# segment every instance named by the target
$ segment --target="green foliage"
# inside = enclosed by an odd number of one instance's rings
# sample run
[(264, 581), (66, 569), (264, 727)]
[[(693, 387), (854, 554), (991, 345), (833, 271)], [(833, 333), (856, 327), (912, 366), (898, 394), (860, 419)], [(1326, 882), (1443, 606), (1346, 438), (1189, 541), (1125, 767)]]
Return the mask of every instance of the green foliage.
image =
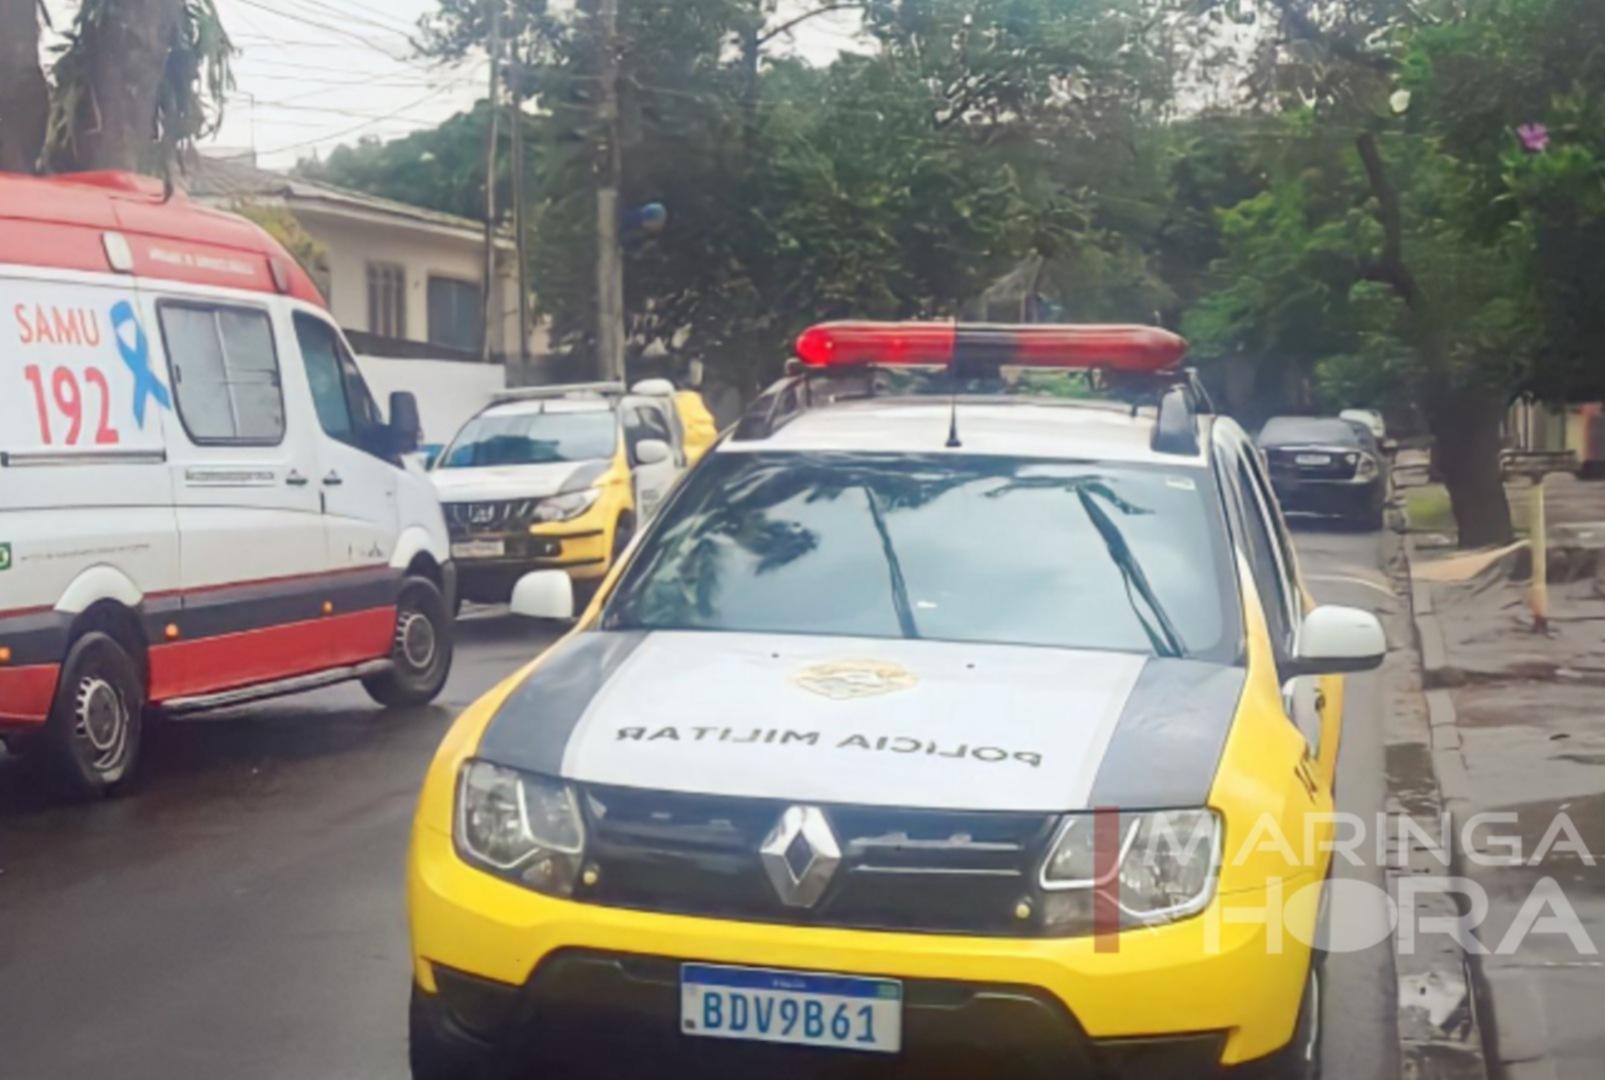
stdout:
[[(484, 217), (485, 146), (489, 113), (482, 101), (473, 110), (455, 115), (436, 128), (421, 130), (387, 142), (369, 137), (352, 146), (337, 147), (326, 159), (304, 158), (293, 170), (300, 176), (470, 218)], [(505, 205), (508, 189), (507, 153), (503, 147), (498, 176), (498, 201)]]
[(283, 247), (321, 288), (327, 289), (330, 271), (327, 248), (307, 231), (296, 216), (287, 207), (270, 205), (239, 199), (229, 207), (230, 211), (246, 218), (258, 225)]
[[(235, 52), (212, 0), (175, 0), (170, 18), (114, 0), (82, 0), (51, 70), (50, 107), (44, 158), (57, 168), (113, 167), (137, 169), (166, 176), (196, 142), (217, 131), (227, 90), (233, 88), (229, 62)], [(104, 100), (114, 94), (134, 102), (150, 102), (150, 114), (123, 118), (118, 102)], [(102, 149), (127, 143), (137, 147), (129, 161)], [(108, 124), (131, 123), (136, 130), (107, 131)]]
[[(1605, 5), (1590, 0), (868, 0), (861, 50), (820, 68), (771, 55), (777, 26), (800, 10), (765, 0), (683, 0), (621, 5), (624, 205), (663, 201), (671, 221), (661, 236), (629, 238), (626, 281), (632, 347), (696, 358), (748, 393), (775, 371), (790, 335), (811, 320), (841, 316), (904, 318), (1036, 311), (1067, 319), (1156, 321), (1184, 328), (1201, 363), (1249, 372), (1249, 409), (1445, 401), (1465, 390), (1573, 392), (1598, 368), (1591, 343), (1605, 339), (1605, 279), (1594, 270), (1605, 227)], [(585, 355), (592, 337), (598, 68), (593, 6), (507, 0), (501, 26), (522, 71), (530, 161), (532, 283), (559, 347)], [(430, 132), (346, 149), (301, 167), (306, 175), (476, 217), (483, 204), (483, 106)], [(1220, 65), (1232, 24), (1256, 25), (1244, 94), (1231, 108), (1202, 113), (1176, 108), (1178, 79), (1223, 86), (1244, 68)], [(422, 37), (430, 55), (461, 58), (483, 42), (489, 8), (482, 0), (441, 0)], [(1356, 140), (1372, 139), (1383, 180), (1398, 192), (1396, 213), (1356, 151)], [(1516, 126), (1544, 122), (1553, 138), (1547, 153), (1523, 152)]]

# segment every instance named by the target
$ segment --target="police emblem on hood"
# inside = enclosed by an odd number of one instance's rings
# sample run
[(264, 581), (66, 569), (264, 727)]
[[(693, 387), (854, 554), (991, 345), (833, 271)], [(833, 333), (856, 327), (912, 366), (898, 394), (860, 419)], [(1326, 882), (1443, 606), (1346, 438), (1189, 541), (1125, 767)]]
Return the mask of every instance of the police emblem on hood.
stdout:
[(846, 700), (875, 696), (912, 688), (917, 682), (916, 677), (903, 667), (892, 663), (862, 660), (820, 663), (805, 669), (792, 677), (792, 681), (802, 688), (834, 700)]

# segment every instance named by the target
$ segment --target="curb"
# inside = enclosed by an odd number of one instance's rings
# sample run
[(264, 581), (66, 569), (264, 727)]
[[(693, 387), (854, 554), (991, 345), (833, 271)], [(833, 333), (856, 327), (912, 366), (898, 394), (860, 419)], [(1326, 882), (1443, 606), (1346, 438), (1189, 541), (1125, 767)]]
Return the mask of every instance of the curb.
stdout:
[[(1486, 1080), (1490, 1076), (1476, 991), (1476, 973), (1462, 949), (1449, 938), (1435, 936), (1423, 939), (1412, 953), (1400, 952), (1395, 938), (1395, 972), (1398, 982), (1398, 1047), (1401, 1076), (1416, 1080)], [(1406, 849), (1392, 851), (1386, 873), (1390, 896), (1399, 899), (1401, 881), (1419, 875), (1458, 873), (1459, 856), (1455, 823), (1469, 811), (1471, 790), (1449, 687), (1464, 683), (1464, 675), (1449, 664), (1441, 623), (1433, 605), (1430, 585), (1413, 578), (1416, 553), (1406, 520), (1402, 546), (1405, 576), (1428, 724), (1422, 749), (1431, 761), (1432, 789), (1426, 800), (1434, 814), (1422, 814), (1418, 798), (1415, 817), (1427, 836), (1445, 834), (1451, 847), (1449, 867), (1443, 865), (1442, 854), (1412, 841)], [(1398, 917), (1418, 926), (1428, 919), (1456, 918), (1459, 913), (1452, 897), (1432, 892), (1412, 896), (1413, 910)], [(1402, 804), (1390, 793), (1388, 814), (1407, 814)]]

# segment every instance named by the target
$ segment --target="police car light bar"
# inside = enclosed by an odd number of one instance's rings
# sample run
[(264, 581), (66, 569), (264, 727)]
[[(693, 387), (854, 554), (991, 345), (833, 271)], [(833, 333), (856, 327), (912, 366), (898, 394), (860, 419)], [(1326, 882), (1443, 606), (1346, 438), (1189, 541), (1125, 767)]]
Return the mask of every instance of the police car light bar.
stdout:
[(1157, 372), (1177, 368), (1188, 347), (1182, 338), (1163, 329), (1134, 325), (1033, 324), (997, 325), (924, 322), (873, 322), (853, 321), (818, 324), (802, 332), (796, 343), (797, 356), (809, 367), (839, 367), (859, 365), (907, 365), (1000, 364), (1069, 369), (1097, 369), (1134, 372)]

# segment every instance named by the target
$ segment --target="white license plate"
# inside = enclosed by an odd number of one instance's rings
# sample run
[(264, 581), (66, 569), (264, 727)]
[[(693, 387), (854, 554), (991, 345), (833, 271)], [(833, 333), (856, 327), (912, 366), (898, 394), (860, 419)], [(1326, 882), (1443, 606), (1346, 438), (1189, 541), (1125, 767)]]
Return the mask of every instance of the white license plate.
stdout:
[(451, 553), (453, 558), (464, 559), (502, 558), (505, 554), (505, 541), (498, 539), (493, 540), (472, 540), (451, 543)]
[(902, 987), (899, 981), (829, 974), (695, 964), (681, 966), (682, 1032), (691, 1036), (747, 1040), (896, 1054), (901, 1049)]
[(1330, 456), (1325, 454), (1298, 454), (1295, 459), (1296, 464), (1309, 466), (1322, 465), (1330, 465), (1332, 460)]

